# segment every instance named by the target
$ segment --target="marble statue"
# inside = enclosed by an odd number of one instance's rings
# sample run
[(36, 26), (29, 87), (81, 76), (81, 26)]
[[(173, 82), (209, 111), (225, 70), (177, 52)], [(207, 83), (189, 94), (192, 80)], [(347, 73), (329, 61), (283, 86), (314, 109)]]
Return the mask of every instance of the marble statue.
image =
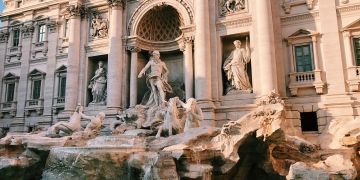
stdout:
[(80, 113), (83, 111), (83, 107), (82, 106), (78, 106), (68, 122), (59, 122), (49, 128), (45, 134), (45, 136), (54, 138), (55, 137), (69, 136), (73, 134), (75, 132), (81, 131), (82, 130), (81, 123), (81, 117)]
[(103, 38), (108, 36), (108, 23), (106, 19), (103, 19), (99, 16), (101, 15), (94, 15), (94, 17), (91, 23), (91, 26), (93, 30), (93, 32), (92, 36), (94, 37)]
[(231, 53), (224, 63), (223, 68), (226, 74), (227, 78), (231, 83), (231, 89), (240, 90), (250, 90), (252, 89), (247, 72), (247, 67), (246, 69), (247, 63), (251, 62), (250, 61), (250, 50), (248, 42), (248, 38), (246, 38), (246, 44), (245, 49), (241, 47), (241, 41), (236, 39), (233, 43), (235, 47), (235, 48)]
[[(167, 132), (168, 130), (168, 136), (171, 136), (175, 134), (176, 133), (181, 133), (183, 129), (183, 123), (182, 123), (180, 118), (179, 117), (179, 111), (177, 107), (177, 104), (182, 103), (177, 96), (169, 99), (169, 102), (166, 102), (166, 111), (165, 111), (163, 124), (160, 126), (156, 136), (157, 138), (161, 136), (162, 131), (166, 130)], [(175, 132), (172, 131), (175, 130)]]
[(146, 106), (158, 106), (164, 103), (165, 101), (166, 92), (172, 92), (172, 88), (171, 87), (168, 83), (168, 75), (169, 71), (165, 63), (161, 61), (160, 56), (160, 52), (158, 51), (153, 51), (149, 61), (146, 65), (141, 71), (138, 76), (138, 78), (141, 78), (150, 67), (150, 71), (147, 77), (146, 81), (147, 85), (150, 89), (150, 93), (148, 97), (144, 97), (146, 102)]
[(91, 89), (93, 99), (92, 103), (99, 104), (105, 104), (106, 98), (106, 91), (107, 73), (105, 68), (104, 67), (104, 63), (103, 61), (99, 61), (98, 64), (98, 68), (95, 73), (95, 74), (90, 81), (88, 88)]
[(88, 116), (80, 112), (80, 114), (82, 118), (90, 120), (90, 121), (86, 126), (86, 127), (83, 132), (87, 135), (90, 136), (95, 136), (99, 134), (104, 122), (105, 118), (105, 114), (104, 112), (100, 112), (95, 116)]
[(184, 132), (188, 131), (191, 128), (195, 128), (200, 127), (200, 123), (203, 119), (204, 118), (203, 115), (201, 108), (197, 105), (197, 103), (196, 99), (192, 98), (189, 98), (186, 103), (182, 103), (183, 108), (185, 108), (185, 119)]
[(245, 9), (245, 0), (221, 0), (223, 5), (222, 8), (222, 15), (229, 13), (231, 13)]

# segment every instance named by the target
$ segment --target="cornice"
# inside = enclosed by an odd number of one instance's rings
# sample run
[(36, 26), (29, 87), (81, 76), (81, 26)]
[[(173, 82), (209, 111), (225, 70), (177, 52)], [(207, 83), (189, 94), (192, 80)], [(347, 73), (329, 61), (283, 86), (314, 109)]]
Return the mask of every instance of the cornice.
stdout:
[(68, 3), (70, 2), (67, 0), (52, 0), (50, 1), (40, 2), (35, 4), (18, 8), (15, 9), (10, 11), (6, 11), (1, 14), (0, 18), (5, 18), (3, 17), (9, 16), (21, 14), (28, 11), (31, 11), (44, 8), (52, 8), (50, 7), (57, 4)]
[(296, 15), (288, 16), (281, 17), (281, 22), (283, 25), (296, 24), (303, 21), (307, 21), (309, 20), (314, 21), (319, 18), (319, 12), (310, 12), (312, 13), (300, 14)]
[(230, 28), (243, 27), (250, 26), (252, 23), (252, 18), (251, 16), (247, 16), (247, 17), (236, 19), (231, 19), (222, 21), (218, 21), (216, 25), (217, 30), (225, 29), (226, 28)]

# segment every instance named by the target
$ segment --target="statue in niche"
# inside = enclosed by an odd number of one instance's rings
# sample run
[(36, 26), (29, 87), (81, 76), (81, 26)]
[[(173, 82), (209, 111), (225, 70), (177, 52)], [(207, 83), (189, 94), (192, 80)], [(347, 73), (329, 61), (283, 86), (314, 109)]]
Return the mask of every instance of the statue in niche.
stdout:
[(236, 39), (233, 43), (235, 47), (235, 48), (231, 53), (227, 59), (225, 61), (223, 65), (223, 68), (226, 74), (227, 78), (230, 82), (231, 86), (230, 90), (236, 89), (234, 90), (251, 91), (251, 88), (252, 89), (247, 72), (247, 63), (249, 63), (251, 59), (250, 55), (250, 50), (248, 42), (248, 38), (246, 38), (246, 44), (245, 49), (241, 47), (241, 41)]
[(105, 68), (104, 67), (104, 63), (103, 61), (99, 61), (98, 64), (98, 68), (95, 72), (95, 74), (90, 81), (88, 88), (91, 89), (93, 100), (91, 103), (98, 104), (105, 104), (106, 98), (106, 85), (107, 79), (106, 75), (107, 73)]
[(245, 0), (220, 0), (223, 1), (222, 4), (222, 10), (221, 14), (224, 15), (228, 13), (231, 13), (245, 9)]
[(166, 92), (172, 92), (172, 88), (171, 87), (168, 83), (168, 75), (169, 71), (165, 63), (161, 61), (160, 56), (160, 52), (158, 51), (153, 51), (149, 61), (146, 65), (141, 71), (138, 76), (138, 78), (141, 78), (150, 67), (150, 71), (147, 76), (146, 83), (150, 90), (150, 92), (146, 93), (144, 97), (143, 102), (147, 102), (145, 104), (150, 107), (153, 106), (157, 106), (161, 105), (165, 102), (165, 98)]
[(101, 18), (101, 16), (97, 14), (95, 14), (93, 19), (91, 23), (91, 26), (93, 30), (93, 32), (92, 36), (94, 37), (103, 38), (108, 36), (108, 21), (105, 19)]

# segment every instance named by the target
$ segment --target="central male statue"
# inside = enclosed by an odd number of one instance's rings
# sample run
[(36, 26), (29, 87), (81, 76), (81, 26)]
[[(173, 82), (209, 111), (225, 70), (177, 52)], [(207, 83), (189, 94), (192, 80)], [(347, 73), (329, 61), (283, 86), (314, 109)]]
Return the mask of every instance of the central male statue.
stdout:
[(146, 81), (147, 85), (150, 89), (150, 94), (147, 101), (146, 106), (158, 106), (164, 103), (165, 101), (165, 96), (166, 96), (165, 92), (172, 92), (172, 87), (168, 84), (167, 79), (168, 81), (168, 75), (169, 71), (165, 63), (161, 61), (160, 56), (160, 52), (158, 51), (153, 51), (149, 61), (146, 65), (141, 71), (138, 76), (138, 78), (141, 78), (150, 67), (150, 72), (147, 76), (147, 80)]

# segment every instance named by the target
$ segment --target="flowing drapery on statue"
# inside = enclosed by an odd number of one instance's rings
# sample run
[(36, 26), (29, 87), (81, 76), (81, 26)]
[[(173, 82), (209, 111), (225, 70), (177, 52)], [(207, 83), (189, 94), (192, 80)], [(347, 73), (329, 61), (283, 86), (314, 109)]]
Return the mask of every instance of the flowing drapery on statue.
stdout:
[(166, 92), (172, 92), (172, 88), (171, 87), (168, 83), (168, 78), (167, 78), (169, 71), (165, 63), (161, 61), (160, 56), (160, 52), (158, 51), (153, 51), (152, 56), (151, 56), (149, 61), (146, 65), (141, 71), (138, 76), (138, 78), (141, 78), (150, 67), (150, 71), (147, 76), (146, 83), (150, 90), (150, 92), (146, 93), (143, 100), (144, 101), (146, 106), (158, 106), (164, 103), (165, 101)]
[(233, 43), (235, 47), (235, 48), (231, 53), (224, 63), (223, 68), (226, 74), (227, 78), (230, 82), (232, 87), (231, 89), (242, 90), (251, 90), (251, 86), (247, 72), (247, 63), (249, 63), (251, 58), (250, 55), (250, 49), (248, 44), (248, 40), (246, 37), (246, 45), (245, 49), (241, 47), (241, 41), (237, 40), (236, 39)]
[(96, 103), (105, 104), (106, 98), (106, 85), (107, 79), (106, 75), (107, 73), (105, 68), (104, 67), (104, 63), (101, 61), (99, 61), (98, 66), (99, 66), (95, 73), (95, 74), (90, 81), (88, 88), (91, 89), (93, 100), (91, 103)]

